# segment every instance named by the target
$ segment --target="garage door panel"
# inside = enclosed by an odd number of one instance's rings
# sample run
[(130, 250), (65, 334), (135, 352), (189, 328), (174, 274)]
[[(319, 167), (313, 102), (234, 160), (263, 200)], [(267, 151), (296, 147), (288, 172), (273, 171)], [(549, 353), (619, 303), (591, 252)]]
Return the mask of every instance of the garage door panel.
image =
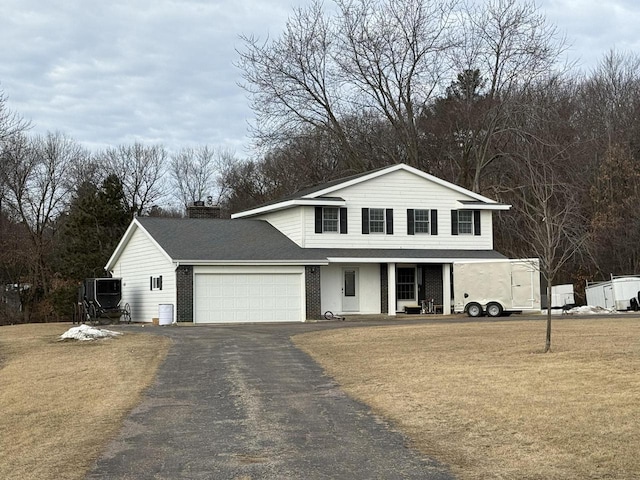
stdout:
[(303, 275), (296, 273), (256, 273), (252, 274), (242, 273), (209, 273), (195, 275), (194, 295), (195, 319), (197, 323), (269, 322), (282, 321), (303, 321)]

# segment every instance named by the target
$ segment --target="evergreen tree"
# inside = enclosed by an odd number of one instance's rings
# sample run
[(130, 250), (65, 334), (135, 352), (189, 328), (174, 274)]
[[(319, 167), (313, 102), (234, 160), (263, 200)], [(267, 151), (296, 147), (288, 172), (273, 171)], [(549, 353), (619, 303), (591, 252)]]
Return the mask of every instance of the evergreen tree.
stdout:
[(125, 199), (121, 182), (116, 175), (110, 175), (103, 182), (100, 188), (90, 182), (85, 182), (78, 186), (62, 228), (62, 232), (59, 259), (60, 263), (60, 270), (64, 276), (78, 281), (88, 277), (101, 277), (105, 275), (104, 267), (126, 229), (131, 218)]

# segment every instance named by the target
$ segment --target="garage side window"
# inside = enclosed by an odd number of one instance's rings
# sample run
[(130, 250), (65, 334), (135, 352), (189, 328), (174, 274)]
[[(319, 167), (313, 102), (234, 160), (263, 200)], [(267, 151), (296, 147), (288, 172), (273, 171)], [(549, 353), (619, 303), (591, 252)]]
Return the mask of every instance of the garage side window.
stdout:
[(150, 279), (150, 290), (162, 290), (162, 276), (159, 276), (155, 277), (151, 276)]

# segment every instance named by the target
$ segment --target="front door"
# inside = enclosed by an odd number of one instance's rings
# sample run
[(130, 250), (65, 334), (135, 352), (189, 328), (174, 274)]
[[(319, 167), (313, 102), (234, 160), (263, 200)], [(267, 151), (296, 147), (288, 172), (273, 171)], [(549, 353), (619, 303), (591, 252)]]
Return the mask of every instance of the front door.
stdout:
[(342, 312), (352, 312), (359, 311), (359, 297), (358, 293), (359, 289), (359, 275), (358, 268), (343, 268), (342, 301)]

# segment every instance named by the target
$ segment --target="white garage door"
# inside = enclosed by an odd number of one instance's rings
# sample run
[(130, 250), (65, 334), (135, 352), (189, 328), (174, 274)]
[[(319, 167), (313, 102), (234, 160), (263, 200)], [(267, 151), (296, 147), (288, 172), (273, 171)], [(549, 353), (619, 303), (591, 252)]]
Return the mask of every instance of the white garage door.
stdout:
[(286, 321), (304, 321), (302, 293), (303, 274), (281, 273), (208, 273), (195, 275), (195, 323), (281, 322)]

